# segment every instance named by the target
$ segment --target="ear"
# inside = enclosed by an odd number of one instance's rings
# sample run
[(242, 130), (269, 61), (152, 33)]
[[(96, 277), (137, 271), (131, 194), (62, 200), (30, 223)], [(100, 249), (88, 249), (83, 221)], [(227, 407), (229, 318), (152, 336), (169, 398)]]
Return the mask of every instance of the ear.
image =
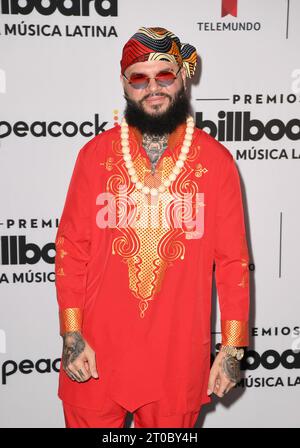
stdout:
[(186, 80), (187, 76), (185, 67), (182, 67), (180, 72), (182, 77), (184, 87), (186, 90)]
[(122, 84), (124, 89), (125, 84), (123, 75), (122, 74), (121, 72), (120, 77), (120, 81)]

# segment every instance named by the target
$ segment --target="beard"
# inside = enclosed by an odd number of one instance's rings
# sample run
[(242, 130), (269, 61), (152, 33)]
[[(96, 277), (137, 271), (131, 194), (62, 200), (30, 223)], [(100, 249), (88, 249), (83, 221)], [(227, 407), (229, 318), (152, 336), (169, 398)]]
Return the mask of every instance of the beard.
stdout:
[(130, 99), (124, 90), (124, 97), (127, 103), (124, 113), (125, 118), (128, 124), (139, 129), (142, 134), (146, 133), (152, 135), (157, 135), (161, 136), (165, 134), (171, 134), (177, 127), (179, 125), (186, 122), (187, 117), (191, 114), (191, 110), (190, 103), (183, 85), (173, 98), (167, 94), (160, 94), (170, 99), (170, 105), (165, 111), (152, 114), (145, 111), (142, 106), (142, 102), (152, 94), (147, 95), (141, 100), (137, 102)]

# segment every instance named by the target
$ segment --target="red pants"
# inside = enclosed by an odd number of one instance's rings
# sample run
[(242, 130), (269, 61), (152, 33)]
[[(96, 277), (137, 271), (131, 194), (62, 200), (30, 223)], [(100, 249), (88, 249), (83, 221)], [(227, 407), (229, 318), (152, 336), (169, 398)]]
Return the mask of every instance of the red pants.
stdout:
[[(125, 423), (126, 416), (128, 411), (120, 405), (112, 400), (109, 400), (106, 404), (106, 408), (100, 411), (81, 408), (72, 406), (63, 402), (63, 406), (66, 428), (123, 428)], [(160, 415), (159, 400), (142, 406), (133, 412), (134, 428), (193, 428), (197, 420), (200, 410), (188, 413), (169, 416)]]

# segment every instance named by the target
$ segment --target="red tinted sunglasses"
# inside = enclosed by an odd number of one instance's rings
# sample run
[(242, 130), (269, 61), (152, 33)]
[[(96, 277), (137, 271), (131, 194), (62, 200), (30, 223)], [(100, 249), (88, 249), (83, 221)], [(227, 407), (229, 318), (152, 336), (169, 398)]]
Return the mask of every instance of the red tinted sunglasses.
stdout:
[(155, 79), (158, 85), (162, 87), (170, 86), (175, 80), (181, 68), (181, 66), (175, 75), (173, 72), (167, 71), (161, 71), (153, 78), (147, 77), (149, 76), (141, 73), (136, 74), (132, 74), (129, 79), (123, 73), (123, 75), (128, 82), (133, 88), (138, 89), (144, 89), (148, 87), (150, 80), (151, 79)]

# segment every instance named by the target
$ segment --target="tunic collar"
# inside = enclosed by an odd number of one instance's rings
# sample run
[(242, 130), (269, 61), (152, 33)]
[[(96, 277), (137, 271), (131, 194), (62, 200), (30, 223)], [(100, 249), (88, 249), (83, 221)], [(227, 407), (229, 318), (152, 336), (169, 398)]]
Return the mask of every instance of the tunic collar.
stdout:
[[(176, 146), (177, 145), (183, 141), (185, 133), (186, 127), (186, 123), (181, 123), (183, 124), (178, 125), (176, 129), (170, 134), (169, 135), (167, 148), (172, 151), (173, 151)], [(142, 141), (143, 139), (142, 134), (139, 129), (133, 126), (129, 126), (129, 127), (132, 131), (135, 138), (140, 146), (142, 146)]]

